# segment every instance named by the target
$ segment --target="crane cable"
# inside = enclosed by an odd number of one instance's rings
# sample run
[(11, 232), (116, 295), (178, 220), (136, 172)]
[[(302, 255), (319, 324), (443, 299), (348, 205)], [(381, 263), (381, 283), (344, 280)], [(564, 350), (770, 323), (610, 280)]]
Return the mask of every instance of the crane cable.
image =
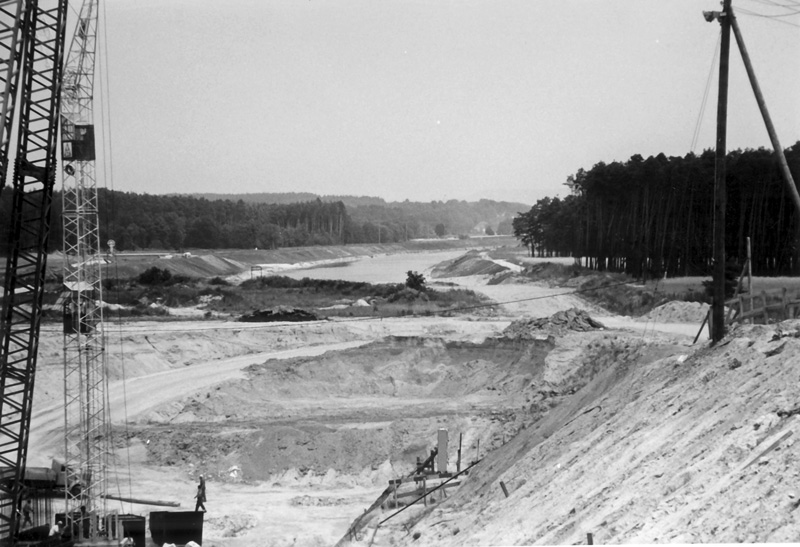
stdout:
[[(105, 233), (110, 235), (109, 220), (114, 217), (113, 203), (114, 187), (113, 160), (113, 151), (111, 139), (111, 115), (109, 75), (109, 61), (106, 2), (98, 2), (102, 7), (102, 18), (98, 17), (98, 25), (102, 31), (103, 41), (100, 59), (100, 65), (102, 73), (99, 79), (100, 87), (98, 95), (100, 99), (100, 122), (101, 141), (103, 145), (103, 181), (106, 188), (110, 187), (112, 199), (112, 212), (105, 214)], [(120, 363), (122, 380), (126, 456), (128, 477), (128, 498), (132, 498), (132, 480), (130, 446), (126, 439), (130, 438), (128, 426), (128, 416), (124, 345), (122, 344), (121, 315), (118, 308), (118, 316), (117, 325)], [(110, 394), (108, 388), (108, 369), (106, 376), (106, 407), (108, 411), (109, 433), (111, 432)], [(119, 277), (118, 266), (115, 260), (114, 265), (114, 279), (118, 302), (120, 297), (119, 290)], [(122, 498), (122, 487), (118, 471), (118, 466), (114, 465), (118, 497)], [(129, 512), (133, 512), (133, 505), (129, 502)], [(120, 501), (120, 507), (124, 511), (124, 502)]]

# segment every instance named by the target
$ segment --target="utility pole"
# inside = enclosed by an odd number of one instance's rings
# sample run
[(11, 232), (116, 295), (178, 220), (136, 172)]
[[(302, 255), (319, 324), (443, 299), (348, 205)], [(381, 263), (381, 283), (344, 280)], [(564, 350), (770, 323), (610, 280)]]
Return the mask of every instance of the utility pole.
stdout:
[(732, 21), (731, 0), (723, 0), (723, 12), (703, 12), (704, 17), (710, 22), (717, 18), (721, 25), (721, 39), (717, 123), (717, 132), (715, 166), (714, 234), (713, 249), (714, 270), (713, 275), (713, 291), (711, 335), (713, 344), (719, 342), (725, 335), (724, 311), (725, 289), (725, 223), (726, 201), (726, 136), (727, 104), (731, 19)]
[(797, 217), (795, 236), (795, 252), (793, 273), (797, 273), (800, 256), (800, 195), (794, 181), (771, 118), (758, 82), (737, 21), (735, 16), (731, 16), (731, 23), (734, 35), (750, 82), (774, 151), (778, 160), (780, 169), (788, 192), (794, 204)]
[(759, 85), (739, 27), (735, 17), (731, 12), (730, 21), (739, 50), (741, 54), (746, 71), (770, 139), (779, 163), (781, 171), (789, 193), (795, 206), (796, 211), (800, 216), (800, 195), (792, 177), (789, 167), (769, 113), (762, 93)]

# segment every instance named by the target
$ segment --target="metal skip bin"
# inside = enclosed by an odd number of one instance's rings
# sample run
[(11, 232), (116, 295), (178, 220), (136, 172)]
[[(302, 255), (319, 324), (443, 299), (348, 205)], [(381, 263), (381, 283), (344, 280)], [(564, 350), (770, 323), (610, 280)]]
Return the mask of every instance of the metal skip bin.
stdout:
[(179, 512), (163, 511), (149, 512), (150, 523), (149, 524), (151, 537), (156, 544), (173, 543), (177, 545), (186, 545), (190, 540), (202, 545), (203, 519), (204, 513), (197, 511), (183, 511)]

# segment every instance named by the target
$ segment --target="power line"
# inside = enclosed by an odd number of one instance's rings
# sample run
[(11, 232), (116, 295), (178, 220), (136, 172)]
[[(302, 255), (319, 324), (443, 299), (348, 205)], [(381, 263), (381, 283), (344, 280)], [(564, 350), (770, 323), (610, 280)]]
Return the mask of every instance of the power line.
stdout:
[(744, 15), (757, 17), (761, 18), (768, 19), (775, 22), (781, 23), (795, 27), (800, 28), (800, 24), (798, 24), (779, 18), (785, 16), (799, 14), (800, 11), (795, 12), (790, 14), (776, 15), (768, 15), (755, 12), (742, 8), (738, 8), (735, 13), (740, 13)]
[(783, 9), (791, 9), (800, 7), (800, 3), (795, 0), (785, 0), (789, 3), (787, 4), (780, 3), (773, 0), (749, 0), (759, 4), (773, 7), (777, 7)]
[(696, 123), (694, 132), (691, 144), (690, 151), (694, 152), (699, 135), (711, 85), (721, 40), (721, 29), (716, 44), (716, 45), (712, 59), (700, 109)]

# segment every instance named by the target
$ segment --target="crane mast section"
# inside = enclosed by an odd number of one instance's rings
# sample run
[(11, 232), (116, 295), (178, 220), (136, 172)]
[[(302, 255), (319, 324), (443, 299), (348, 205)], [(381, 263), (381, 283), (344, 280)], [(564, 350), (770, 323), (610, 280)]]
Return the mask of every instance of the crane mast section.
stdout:
[[(30, 427), (31, 408), (37, 357), (53, 191), (56, 177), (57, 153), (57, 135), (67, 8), (67, 0), (28, 0), (20, 9), (0, 10), (1, 29), (19, 28), (20, 49), (10, 49), (2, 53), (17, 59), (8, 61), (19, 69), (5, 66), (5, 91), (8, 101), (3, 105), (6, 115), (13, 113), (17, 121), (17, 135), (14, 159), (12, 210), (10, 217), (8, 260), (5, 274), (3, 307), (0, 319), (0, 469), (0, 539), (12, 538), (18, 522)], [(3, 119), (4, 140), (9, 121)], [(12, 93), (15, 79), (19, 87)], [(12, 15), (22, 19), (10, 21)], [(11, 103), (15, 100), (19, 101), (15, 108)], [(5, 36), (12, 43), (14, 38)]]
[(2, 89), (2, 103), (0, 113), (2, 117), (2, 125), (0, 129), (0, 192), (5, 185), (8, 172), (10, 138), (13, 130), (14, 110), (16, 101), (20, 70), (22, 47), (22, 24), (24, 20), (23, 12), (27, 5), (23, 0), (0, 1), (0, 57), (0, 89)]
[[(89, 514), (106, 514), (106, 497), (110, 436), (106, 402), (106, 359), (103, 326), (101, 269), (105, 259), (100, 254), (94, 131), (93, 96), (97, 32), (97, 0), (83, 0), (65, 67), (62, 95), (62, 155), (64, 163), (63, 175), (64, 281), (66, 291), (64, 341), (65, 467), (68, 485), (77, 485), (65, 491), (67, 511), (87, 510)], [(81, 536), (93, 538), (99, 534), (96, 518), (80, 523), (90, 528), (81, 532)]]

